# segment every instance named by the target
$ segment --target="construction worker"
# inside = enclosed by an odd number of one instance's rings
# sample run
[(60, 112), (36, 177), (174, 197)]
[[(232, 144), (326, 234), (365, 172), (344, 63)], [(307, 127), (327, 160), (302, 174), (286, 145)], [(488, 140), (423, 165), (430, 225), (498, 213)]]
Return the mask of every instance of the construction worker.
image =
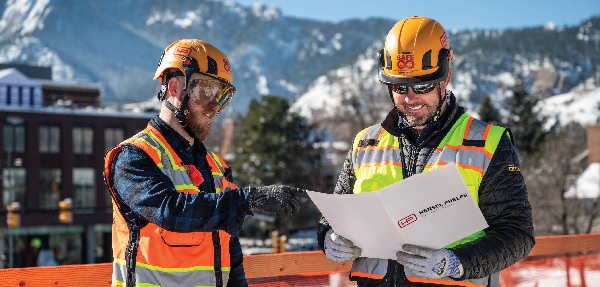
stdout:
[(203, 145), (215, 116), (226, 108), (235, 93), (230, 62), (223, 53), (209, 43), (194, 39), (181, 39), (168, 46), (161, 57), (154, 78), (162, 83), (158, 98), (163, 102), (159, 115), (150, 120), (147, 128), (108, 151), (105, 157), (105, 181), (111, 194), (113, 203), (113, 227), (112, 231), (113, 265), (112, 286), (247, 286), (242, 261), (242, 249), (237, 237), (245, 217), (255, 211), (273, 213), (279, 216), (291, 215), (298, 212), (299, 206), (298, 198), (305, 190), (281, 185), (239, 188), (233, 184), (232, 171), (220, 157)]
[(498, 286), (499, 272), (527, 255), (535, 244), (531, 209), (524, 180), (519, 167), (519, 161), (508, 129), (487, 124), (468, 115), (448, 87), (452, 74), (450, 67), (453, 54), (447, 34), (440, 23), (430, 18), (414, 16), (398, 21), (387, 34), (384, 47), (378, 54), (378, 77), (380, 82), (387, 86), (393, 107), (383, 122), (364, 129), (356, 135), (351, 149), (343, 165), (334, 193), (341, 194), (356, 194), (375, 191), (405, 178), (454, 162), (490, 227), (436, 250), (405, 243), (396, 255), (397, 260), (360, 257), (361, 249), (341, 234), (337, 234), (323, 217), (319, 223), (318, 243), (329, 259), (339, 262), (353, 261), (350, 276), (360, 286)]

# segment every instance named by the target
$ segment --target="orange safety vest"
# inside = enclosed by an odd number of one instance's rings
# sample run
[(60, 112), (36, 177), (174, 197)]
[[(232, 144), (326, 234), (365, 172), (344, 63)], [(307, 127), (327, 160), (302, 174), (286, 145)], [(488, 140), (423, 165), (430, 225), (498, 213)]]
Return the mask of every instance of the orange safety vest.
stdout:
[[(154, 162), (161, 171), (170, 178), (177, 192), (193, 194), (200, 191), (198, 187), (203, 180), (199, 172), (192, 166), (186, 166), (158, 130), (149, 125), (144, 130), (109, 151), (105, 158), (105, 180), (112, 196), (113, 208), (112, 242), (113, 254), (113, 263), (112, 286), (128, 286), (133, 284), (141, 286), (215, 286), (219, 282), (226, 286), (231, 268), (229, 249), (230, 235), (222, 230), (209, 232), (190, 232), (182, 233), (168, 231), (151, 222), (142, 227), (136, 227), (128, 224), (121, 213), (120, 204), (116, 201), (115, 192), (110, 185), (109, 177), (114, 158), (124, 144), (132, 144), (142, 149)], [(226, 188), (237, 189), (235, 185), (227, 180), (224, 175), (227, 166), (221, 158), (211, 151), (207, 151), (206, 158), (210, 166), (217, 193)]]
[[(505, 129), (501, 127), (491, 125), (469, 116), (465, 113), (456, 122), (431, 156), (422, 172), (426, 172), (451, 162), (456, 163), (462, 176), (474, 199), (478, 202), (478, 194), (479, 186)], [(353, 193), (372, 192), (403, 179), (400, 139), (389, 133), (379, 125), (374, 125), (359, 132), (354, 140), (352, 157), (356, 180), (353, 189)], [(367, 258), (359, 257), (353, 263), (350, 273), (351, 278), (357, 278), (383, 279), (387, 272), (388, 259)], [(458, 281), (449, 278), (435, 279), (428, 279), (416, 277), (410, 269), (404, 268), (407, 278), (412, 282), (417, 282), (453, 286), (481, 287), (498, 285), (499, 273), (495, 273), (483, 278)], [(450, 248), (457, 245), (474, 240), (485, 235), (483, 230), (450, 244), (445, 248)]]

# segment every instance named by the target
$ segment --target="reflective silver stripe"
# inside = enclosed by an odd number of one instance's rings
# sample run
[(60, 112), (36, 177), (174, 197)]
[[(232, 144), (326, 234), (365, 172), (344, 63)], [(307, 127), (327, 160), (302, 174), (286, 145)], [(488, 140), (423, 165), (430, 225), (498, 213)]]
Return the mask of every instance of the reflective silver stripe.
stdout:
[(373, 148), (371, 149), (362, 149), (356, 152), (354, 159), (355, 167), (377, 163), (387, 162), (391, 161), (401, 163), (401, 159), (400, 155), (397, 151), (388, 149)]
[[(387, 274), (388, 260), (384, 259), (380, 259), (359, 257), (353, 263), (350, 273), (350, 277), (359, 277), (376, 279), (372, 275), (383, 277)], [(462, 281), (483, 286), (494, 287), (499, 287), (499, 277), (500, 273), (496, 272), (486, 277), (474, 279), (467, 279)], [(410, 269), (405, 267), (404, 272), (407, 277), (419, 277)], [(451, 278), (446, 277), (438, 280), (447, 280), (459, 285), (461, 281), (457, 281)]]
[[(488, 277), (490, 278), (488, 287), (498, 287), (500, 286), (499, 282), (500, 272), (496, 272), (498, 273), (494, 273)], [(487, 278), (483, 278), (481, 279), (485, 279)]]
[(381, 124), (377, 124), (368, 128), (363, 137), (363, 140), (368, 139), (372, 139), (379, 140), (378, 136), (379, 137), (381, 129)]
[[(446, 146), (445, 147), (436, 149), (430, 158), (429, 164), (434, 164), (437, 162), (443, 162), (447, 163), (451, 162), (455, 162), (465, 169), (471, 169), (481, 172), (482, 176), (484, 175), (491, 161), (492, 155), (488, 153), (485, 147), (479, 147), (467, 148), (463, 146), (454, 147)], [(484, 137), (488, 124), (477, 119), (473, 119), (467, 132), (467, 140), (485, 140)]]
[[(190, 268), (160, 268), (161, 270), (145, 268), (138, 263), (136, 267), (136, 285), (143, 286), (215, 286), (216, 282), (215, 275), (213, 270), (201, 270)], [(113, 274), (112, 276), (113, 282), (125, 282), (126, 275), (127, 271), (125, 266), (113, 262)], [(229, 276), (229, 271), (223, 270), (222, 274), (224, 285), (227, 284)]]
[(480, 120), (474, 118), (471, 122), (469, 130), (466, 139), (471, 140), (485, 140), (484, 135), (487, 128), (488, 124)]
[[(373, 142), (375, 145), (363, 146), (358, 146), (360, 143), (356, 143), (357, 147), (353, 155), (353, 159), (354, 167), (356, 168), (363, 165), (370, 165), (374, 164), (378, 165), (385, 163), (395, 162), (401, 165), (401, 153), (398, 152), (400, 148), (394, 136), (386, 132), (382, 133), (382, 128), (380, 124), (368, 127), (360, 141), (369, 140), (374, 140), (378, 141), (377, 143)], [(386, 141), (384, 142), (378, 142), (380, 141)]]
[(447, 163), (452, 162), (461, 163), (468, 166), (474, 166), (483, 169), (483, 173), (488, 168), (491, 159), (486, 153), (482, 151), (458, 149), (452, 149), (448, 147), (444, 147), (441, 151), (437, 150), (433, 153), (430, 159), (430, 163), (434, 163), (439, 161)]
[[(445, 277), (435, 280), (447, 280), (453, 283), (453, 286), (456, 285), (462, 286), (460, 282), (465, 282), (482, 286), (493, 287), (499, 287), (499, 277), (500, 273), (497, 272), (490, 275), (482, 278), (470, 279), (466, 279), (461, 281), (457, 281), (449, 277)], [(410, 268), (404, 267), (404, 272), (407, 277), (418, 277)]]
[(214, 180), (216, 191), (218, 192), (222, 191), (223, 187), (223, 183), (222, 181), (223, 177), (218, 175), (215, 175), (213, 172), (213, 178), (216, 180)]
[[(354, 260), (350, 272), (350, 277), (360, 277), (378, 279), (368, 275), (366, 274), (372, 274), (380, 276), (382, 279), (386, 275), (388, 267), (388, 260), (386, 259), (367, 258), (363, 257), (360, 257)], [(367, 276), (360, 276), (365, 275)]]
[(158, 140), (146, 133), (140, 133), (137, 137), (145, 141), (159, 153), (162, 165), (159, 167), (161, 171), (171, 179), (174, 185), (178, 190), (183, 189), (197, 189), (197, 187), (190, 183), (189, 174), (181, 162), (178, 166), (174, 165), (172, 161), (173, 159), (169, 157), (170, 152), (164, 148)]
[(219, 171), (213, 171), (212, 174), (214, 181), (216, 192), (219, 192), (223, 190), (223, 179), (225, 171), (219, 160), (218, 156), (213, 152), (212, 151), (208, 151), (209, 154), (218, 170)]

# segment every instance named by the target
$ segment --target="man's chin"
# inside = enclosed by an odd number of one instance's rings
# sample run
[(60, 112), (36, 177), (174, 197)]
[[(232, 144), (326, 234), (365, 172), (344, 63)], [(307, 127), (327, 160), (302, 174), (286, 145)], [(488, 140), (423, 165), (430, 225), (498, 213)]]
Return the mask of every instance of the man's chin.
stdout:
[(210, 132), (210, 125), (209, 127), (200, 129), (196, 129), (192, 128), (193, 133), (194, 131), (195, 136), (198, 140), (203, 141), (206, 139)]
[(412, 119), (408, 118), (407, 121), (408, 125), (412, 127), (420, 127), (424, 126), (425, 120), (421, 119)]

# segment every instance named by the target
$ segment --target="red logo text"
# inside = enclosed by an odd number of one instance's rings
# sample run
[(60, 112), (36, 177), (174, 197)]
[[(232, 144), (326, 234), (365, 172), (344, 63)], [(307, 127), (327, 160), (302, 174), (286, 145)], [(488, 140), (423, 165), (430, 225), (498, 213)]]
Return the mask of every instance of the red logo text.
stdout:
[(399, 220), (398, 223), (399, 227), (402, 228), (403, 228), (416, 221), (417, 221), (417, 217), (416, 214), (412, 214), (404, 218)]
[(414, 66), (414, 55), (398, 55), (397, 58), (397, 67), (400, 69), (412, 69)]
[(231, 73), (231, 68), (230, 63), (227, 59), (223, 59), (224, 64), (224, 68), (227, 73)]
[(444, 48), (448, 49), (450, 45), (449, 44), (448, 38), (446, 33), (444, 32), (442, 36), (440, 38), (440, 43)]
[(191, 53), (192, 49), (187, 47), (176, 47), (176, 48), (173, 52), (174, 55), (179, 56), (187, 56)]

